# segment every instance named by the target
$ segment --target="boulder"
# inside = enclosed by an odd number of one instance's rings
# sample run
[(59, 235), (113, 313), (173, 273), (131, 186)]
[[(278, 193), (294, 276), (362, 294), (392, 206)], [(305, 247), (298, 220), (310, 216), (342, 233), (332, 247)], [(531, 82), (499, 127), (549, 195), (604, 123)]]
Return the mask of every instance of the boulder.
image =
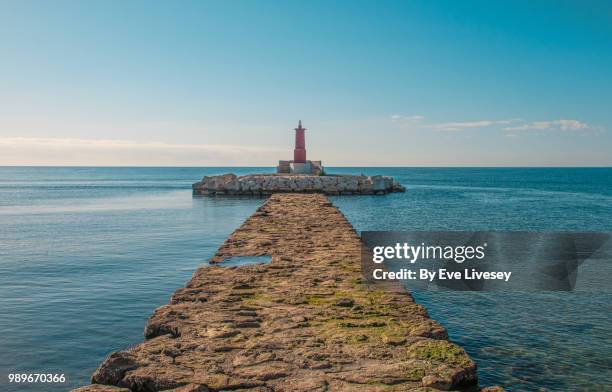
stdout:
[(124, 376), (126, 372), (136, 369), (140, 366), (135, 357), (131, 354), (125, 351), (119, 351), (108, 356), (92, 376), (92, 383), (97, 384), (101, 384), (118, 385)]

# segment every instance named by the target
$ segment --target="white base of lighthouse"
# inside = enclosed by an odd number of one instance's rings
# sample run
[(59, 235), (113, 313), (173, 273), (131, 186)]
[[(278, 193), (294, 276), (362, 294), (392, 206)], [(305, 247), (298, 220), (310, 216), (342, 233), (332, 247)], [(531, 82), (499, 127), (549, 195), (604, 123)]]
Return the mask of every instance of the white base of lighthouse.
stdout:
[(284, 161), (282, 159), (277, 167), (277, 173), (292, 174), (305, 174), (318, 175), (324, 172), (324, 170), (321, 161), (312, 161), (308, 160), (304, 162)]

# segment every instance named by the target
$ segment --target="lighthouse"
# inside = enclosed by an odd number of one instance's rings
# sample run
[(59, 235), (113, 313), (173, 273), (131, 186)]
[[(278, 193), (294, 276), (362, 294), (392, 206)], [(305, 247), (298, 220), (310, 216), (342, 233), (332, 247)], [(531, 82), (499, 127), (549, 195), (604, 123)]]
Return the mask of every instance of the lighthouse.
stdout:
[(293, 160), (280, 160), (277, 169), (277, 173), (286, 174), (303, 174), (318, 175), (324, 172), (321, 161), (314, 161), (306, 160), (305, 133), (306, 128), (303, 127), (300, 119), (297, 128), (294, 128), (295, 134), (295, 144)]
[(305, 130), (302, 126), (301, 120), (299, 120), (298, 127), (294, 129), (295, 131), (295, 140), (294, 159), (294, 163), (306, 163), (305, 136)]

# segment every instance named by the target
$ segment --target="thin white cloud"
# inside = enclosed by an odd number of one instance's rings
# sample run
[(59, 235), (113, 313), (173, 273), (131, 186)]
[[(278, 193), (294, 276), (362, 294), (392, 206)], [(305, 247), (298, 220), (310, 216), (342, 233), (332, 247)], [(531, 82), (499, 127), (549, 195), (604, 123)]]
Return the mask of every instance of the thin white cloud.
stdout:
[[(575, 119), (565, 119), (528, 122), (519, 118), (514, 118), (510, 119), (490, 120), (457, 121), (434, 123), (419, 123), (414, 125), (423, 129), (428, 129), (438, 131), (453, 131), (453, 132), (484, 128), (499, 129), (512, 132), (533, 130), (538, 131), (592, 131), (600, 130), (600, 127), (595, 127)], [(397, 115), (395, 115), (391, 118), (404, 119), (409, 118)]]
[(182, 165), (189, 166), (210, 165), (214, 166), (223, 165), (261, 165), (272, 166), (280, 155), (288, 152), (282, 149), (262, 146), (215, 145), (201, 144), (177, 144), (158, 142), (141, 142), (129, 140), (101, 139), (55, 138), (0, 137), (0, 165), (94, 165), (136, 165)]
[(558, 119), (560, 120), (541, 121), (529, 122), (516, 126), (503, 128), (507, 131), (516, 131), (539, 130), (552, 130), (573, 131), (593, 129), (589, 125), (583, 122), (577, 120), (569, 119)]
[(421, 121), (425, 119), (425, 117), (421, 115), (413, 115), (407, 116), (398, 114), (394, 114), (390, 116), (390, 117), (393, 122), (417, 122)]
[(504, 120), (479, 120), (473, 121), (453, 122), (437, 123), (424, 125), (424, 129), (425, 128), (431, 129), (439, 131), (460, 131), (468, 129), (480, 128), (493, 126), (498, 125), (508, 124), (519, 121), (521, 120), (516, 119), (506, 119)]
[(205, 150), (231, 152), (277, 151), (279, 149), (265, 147), (226, 145), (188, 144), (178, 144), (158, 142), (153, 141), (149, 142), (139, 142), (130, 140), (110, 139), (91, 139), (69, 138), (39, 138), (17, 137), (8, 137), (4, 138), (0, 138), (0, 145), (13, 146), (33, 146), (56, 147), (85, 147), (108, 148), (127, 148), (144, 149), (155, 148), (178, 149)]

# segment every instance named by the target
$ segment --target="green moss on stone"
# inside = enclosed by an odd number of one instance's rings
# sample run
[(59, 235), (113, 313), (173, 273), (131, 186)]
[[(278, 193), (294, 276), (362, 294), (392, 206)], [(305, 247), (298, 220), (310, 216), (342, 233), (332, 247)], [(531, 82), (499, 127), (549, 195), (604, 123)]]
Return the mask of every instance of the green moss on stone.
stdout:
[(419, 367), (415, 367), (407, 370), (406, 375), (408, 380), (411, 381), (421, 381), (425, 375), (426, 374), (425, 369)]
[(435, 363), (443, 363), (460, 367), (469, 367), (473, 365), (473, 363), (464, 350), (455, 344), (442, 340), (429, 340), (416, 343), (408, 349), (408, 353), (409, 357), (428, 361)]

